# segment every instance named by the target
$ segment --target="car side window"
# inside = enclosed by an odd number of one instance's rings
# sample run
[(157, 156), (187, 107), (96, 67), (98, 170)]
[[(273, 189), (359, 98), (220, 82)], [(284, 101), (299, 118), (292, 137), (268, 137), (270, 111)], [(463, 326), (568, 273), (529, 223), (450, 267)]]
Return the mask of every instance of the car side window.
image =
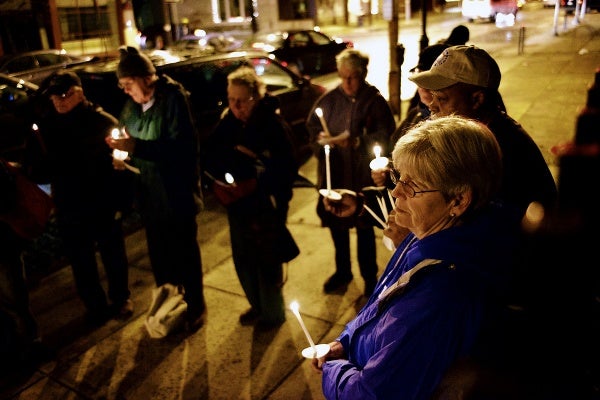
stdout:
[(307, 34), (303, 32), (298, 32), (300, 33), (296, 33), (290, 37), (290, 47), (305, 47), (309, 45), (310, 39)]
[(4, 70), (8, 73), (14, 73), (22, 71), (30, 70), (36, 68), (37, 68), (37, 62), (33, 56), (24, 56), (22, 57), (18, 57), (10, 61), (5, 65)]
[(40, 54), (36, 56), (36, 57), (40, 66), (42, 67), (55, 65), (68, 62), (68, 57), (64, 56), (65, 55), (53, 54)]
[(315, 45), (326, 45), (330, 43), (330, 39), (324, 35), (318, 32), (311, 31), (309, 34), (311, 39)]
[(256, 72), (263, 80), (267, 86), (267, 92), (272, 93), (284, 89), (289, 89), (295, 86), (292, 77), (289, 73), (277, 64), (272, 62), (269, 58), (258, 58), (253, 60), (253, 66)]

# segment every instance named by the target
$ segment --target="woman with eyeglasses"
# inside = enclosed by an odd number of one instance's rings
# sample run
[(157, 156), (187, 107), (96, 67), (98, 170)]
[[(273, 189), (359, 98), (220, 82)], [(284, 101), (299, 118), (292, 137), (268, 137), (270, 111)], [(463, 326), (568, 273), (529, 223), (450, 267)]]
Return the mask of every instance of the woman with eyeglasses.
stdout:
[[(119, 116), (120, 125), (126, 132), (126, 138), (114, 139), (110, 137), (106, 140), (110, 147), (128, 153), (128, 162), (140, 172), (134, 175), (136, 201), (145, 229), (150, 261), (156, 285), (160, 286), (167, 283), (184, 287), (184, 298), (187, 304), (186, 329), (192, 333), (204, 325), (207, 313), (203, 289), (203, 278), (201, 254), (197, 238), (198, 232), (196, 217), (202, 206), (200, 189), (198, 136), (189, 104), (189, 94), (182, 84), (163, 74), (158, 74), (149, 57), (134, 47), (121, 47), (119, 64), (116, 72), (120, 88), (129, 96)], [(121, 161), (114, 159), (115, 168), (123, 169), (127, 166)]]
[(429, 399), (447, 371), (456, 361), (472, 353), (484, 322), (491, 314), (496, 294), (500, 293), (503, 273), (518, 242), (519, 214), (494, 201), (501, 179), (501, 150), (493, 134), (482, 123), (452, 116), (421, 123), (407, 132), (396, 144), (392, 154), (395, 186), (393, 190), (395, 223), (411, 231), (397, 248), (367, 303), (330, 346), (330, 352), (323, 357), (313, 360), (313, 366), (322, 372), (322, 388), (327, 399)]

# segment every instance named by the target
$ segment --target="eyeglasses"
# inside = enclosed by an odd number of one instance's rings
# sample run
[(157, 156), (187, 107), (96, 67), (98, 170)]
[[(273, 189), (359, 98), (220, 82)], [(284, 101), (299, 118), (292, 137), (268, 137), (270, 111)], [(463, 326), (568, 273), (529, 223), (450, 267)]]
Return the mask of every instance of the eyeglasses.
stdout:
[(228, 97), (227, 99), (229, 104), (245, 104), (249, 103), (255, 99), (252, 97), (246, 98), (244, 99), (240, 98)]
[(132, 80), (120, 82), (118, 83), (118, 87), (123, 90), (126, 91), (130, 90), (136, 81), (135, 79), (130, 79)]
[(424, 193), (435, 192), (440, 191), (436, 189), (428, 190), (424, 190), (418, 191), (413, 188), (409, 183), (401, 179), (401, 175), (398, 171), (394, 169), (390, 169), (390, 177), (393, 184), (396, 185), (401, 184), (404, 192), (410, 198), (414, 198), (417, 194)]

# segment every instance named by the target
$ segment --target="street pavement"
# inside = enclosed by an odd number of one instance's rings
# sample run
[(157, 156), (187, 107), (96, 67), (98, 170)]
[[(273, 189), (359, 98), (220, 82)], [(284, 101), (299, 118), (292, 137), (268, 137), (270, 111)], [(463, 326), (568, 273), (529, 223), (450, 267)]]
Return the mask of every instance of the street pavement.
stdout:
[[(75, 292), (70, 268), (63, 268), (41, 279), (31, 290), (31, 302), (46, 343), (58, 351), (55, 360), (43, 364), (26, 376), (17, 374), (0, 380), (0, 399), (119, 399), (136, 400), (161, 399), (323, 399), (319, 377), (300, 353), (309, 343), (294, 313), (288, 310), (286, 322), (277, 329), (264, 331), (240, 325), (237, 317), (249, 307), (235, 273), (231, 256), (226, 216), (222, 208), (208, 195), (206, 208), (198, 217), (198, 239), (201, 247), (204, 273), (204, 285), (208, 311), (207, 323), (194, 334), (177, 333), (164, 339), (151, 339), (145, 330), (144, 320), (154, 284), (142, 229), (128, 236), (127, 245), (130, 267), (130, 285), (136, 308), (134, 316), (126, 321), (112, 320), (100, 328), (88, 329), (83, 322), (84, 310)], [(573, 137), (576, 114), (585, 103), (587, 86), (592, 82), (596, 68), (600, 67), (600, 14), (587, 14), (582, 24), (567, 26), (557, 37), (552, 30), (538, 31), (526, 37), (524, 53), (519, 55), (515, 47), (502, 47), (490, 52), (498, 60), (503, 76), (501, 90), (510, 114), (522, 123), (539, 145), (552, 168), (556, 172), (556, 162), (549, 151), (552, 146)], [(317, 195), (313, 187), (297, 187), (294, 192), (288, 224), (301, 249), (301, 255), (286, 266), (287, 282), (283, 290), (286, 302), (298, 301), (300, 313), (314, 343), (327, 343), (334, 339), (365, 301), (362, 295), (364, 287), (357, 265), (353, 264), (354, 279), (344, 293), (324, 294), (321, 286), (333, 271), (334, 250), (327, 230), (321, 227), (315, 211)], [(381, 231), (377, 231), (379, 271), (384, 269), (391, 254), (383, 245)], [(310, 160), (300, 171), (305, 177), (314, 182), (315, 160)], [(485, 48), (485, 43), (473, 43)]]

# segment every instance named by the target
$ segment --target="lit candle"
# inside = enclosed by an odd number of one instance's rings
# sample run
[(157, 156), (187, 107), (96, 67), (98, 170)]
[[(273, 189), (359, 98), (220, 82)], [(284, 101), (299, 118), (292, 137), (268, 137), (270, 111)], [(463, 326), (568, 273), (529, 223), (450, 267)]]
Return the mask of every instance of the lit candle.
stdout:
[(329, 130), (328, 130), (326, 122), (324, 118), (322, 109), (319, 107), (318, 106), (315, 110), (315, 112), (318, 117), (320, 121), (326, 136), (331, 136)]
[[(128, 152), (117, 149), (113, 149), (112, 155), (115, 160), (123, 161), (123, 165), (129, 170), (137, 174), (141, 174), (139, 169), (128, 164), (124, 162), (128, 157)], [(125, 127), (121, 128), (121, 129), (117, 128), (113, 128), (110, 134), (112, 139), (116, 140), (123, 139), (128, 137)]]
[(381, 155), (381, 146), (377, 145), (375, 145), (373, 149), (374, 149), (374, 153), (376, 158), (379, 158)]
[(299, 312), (299, 305), (297, 301), (293, 301), (290, 305), (290, 308), (296, 317), (300, 324), (313, 351), (313, 354), (316, 355), (317, 353), (317, 349), (314, 342), (311, 337), (303, 321)]
[(225, 173), (225, 181), (229, 184), (233, 186), (235, 186), (235, 181), (233, 177), (230, 173)]
[[(113, 154), (112, 152), (113, 157), (117, 160), (123, 161), (127, 159), (128, 155), (128, 153), (129, 152), (116, 149), (113, 149)], [(116, 140), (121, 139), (125, 137), (123, 133), (117, 128), (113, 128), (111, 132), (111, 138)]]
[(381, 157), (381, 146), (377, 145), (375, 145), (373, 149), (373, 151), (375, 155), (375, 159), (373, 159), (370, 163), (370, 168), (373, 170), (382, 169), (386, 167), (388, 165), (389, 161), (387, 157)]

